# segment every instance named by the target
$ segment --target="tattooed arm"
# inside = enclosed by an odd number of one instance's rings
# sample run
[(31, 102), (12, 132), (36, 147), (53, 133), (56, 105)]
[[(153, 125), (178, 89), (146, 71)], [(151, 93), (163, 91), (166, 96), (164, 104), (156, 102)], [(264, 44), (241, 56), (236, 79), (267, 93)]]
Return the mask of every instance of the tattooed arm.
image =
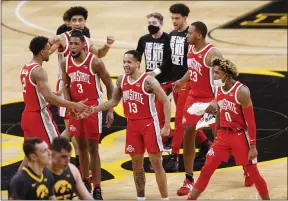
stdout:
[(136, 168), (134, 169), (133, 167), (133, 172), (134, 180), (136, 188), (137, 193), (137, 197), (145, 197), (145, 186), (146, 180), (144, 168), (143, 167), (141, 168)]
[(154, 77), (150, 76), (148, 76), (145, 83), (145, 89), (148, 93), (152, 93), (155, 94), (156, 98), (163, 104), (165, 118), (165, 122), (164, 126), (161, 131), (161, 135), (163, 135), (165, 136), (169, 134), (170, 127), (171, 113), (171, 105), (169, 100), (166, 94), (162, 88), (159, 83)]

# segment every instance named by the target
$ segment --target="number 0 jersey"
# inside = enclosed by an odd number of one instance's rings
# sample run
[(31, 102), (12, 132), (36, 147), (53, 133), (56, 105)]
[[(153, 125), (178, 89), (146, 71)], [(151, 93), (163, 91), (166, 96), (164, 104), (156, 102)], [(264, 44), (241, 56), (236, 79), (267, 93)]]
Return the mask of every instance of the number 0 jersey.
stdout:
[(121, 87), (122, 89), (122, 96), (124, 112), (126, 118), (131, 119), (146, 119), (150, 118), (157, 117), (157, 113), (155, 105), (155, 95), (151, 93), (146, 92), (144, 86), (146, 78), (147, 80), (148, 74), (143, 73), (137, 80), (133, 82), (131, 81), (130, 80), (129, 76), (124, 75), (122, 79)]
[(239, 128), (245, 129), (247, 128), (241, 105), (237, 98), (237, 93), (239, 89), (243, 84), (237, 81), (229, 91), (224, 91), (222, 87), (218, 87), (216, 90), (216, 100), (220, 108), (220, 127)]
[(71, 97), (72, 101), (78, 102), (85, 99), (88, 99), (88, 101), (92, 100), (96, 100), (102, 97), (102, 92), (99, 78), (97, 74), (98, 73), (93, 73), (92, 66), (92, 62), (95, 55), (89, 52), (86, 57), (84, 61), (80, 64), (76, 64), (71, 55), (69, 54), (66, 61), (66, 73), (69, 75), (70, 79), (70, 85)]

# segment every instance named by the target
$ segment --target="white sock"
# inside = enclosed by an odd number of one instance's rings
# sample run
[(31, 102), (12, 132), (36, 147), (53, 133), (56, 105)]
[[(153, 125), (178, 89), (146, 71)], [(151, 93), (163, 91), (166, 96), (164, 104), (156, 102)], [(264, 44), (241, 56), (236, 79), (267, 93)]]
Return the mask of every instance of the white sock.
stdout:
[(146, 200), (146, 198), (144, 197), (137, 197), (137, 200)]
[(165, 198), (161, 198), (161, 200), (169, 200), (169, 197)]

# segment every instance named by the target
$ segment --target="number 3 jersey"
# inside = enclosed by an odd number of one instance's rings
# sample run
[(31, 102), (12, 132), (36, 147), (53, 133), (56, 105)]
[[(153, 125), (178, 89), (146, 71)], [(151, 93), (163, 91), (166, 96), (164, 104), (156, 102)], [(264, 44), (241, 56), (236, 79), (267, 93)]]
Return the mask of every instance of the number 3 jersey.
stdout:
[(230, 90), (226, 91), (224, 91), (222, 87), (218, 87), (215, 94), (216, 100), (220, 108), (220, 127), (239, 128), (245, 129), (247, 128), (241, 105), (238, 99), (237, 98), (237, 93), (239, 89), (243, 84), (237, 81)]
[(189, 74), (190, 74), (190, 84), (191, 90), (190, 88), (189, 95), (190, 95), (201, 98), (205, 98), (214, 97), (213, 69), (208, 66), (205, 61), (207, 55), (211, 49), (216, 48), (211, 44), (209, 43), (201, 50), (197, 52), (194, 50), (194, 46), (191, 46), (188, 52), (187, 58), (188, 58), (187, 62)]
[(69, 54), (66, 61), (66, 72), (68, 75), (70, 79), (70, 89), (71, 97), (72, 101), (77, 102), (81, 101), (82, 100), (88, 99), (88, 101), (92, 100), (96, 100), (102, 97), (102, 92), (100, 82), (100, 80), (97, 73), (93, 73), (92, 66), (92, 62), (95, 55), (89, 52), (84, 60), (81, 64), (76, 64), (72, 56)]
[(124, 112), (126, 118), (131, 119), (144, 119), (153, 118), (157, 117), (157, 113), (155, 105), (155, 95), (151, 93), (146, 92), (144, 87), (146, 79), (147, 79), (148, 75), (144, 73), (135, 81), (131, 81), (129, 77), (129, 76), (124, 75), (122, 79), (121, 87), (122, 89), (122, 96)]

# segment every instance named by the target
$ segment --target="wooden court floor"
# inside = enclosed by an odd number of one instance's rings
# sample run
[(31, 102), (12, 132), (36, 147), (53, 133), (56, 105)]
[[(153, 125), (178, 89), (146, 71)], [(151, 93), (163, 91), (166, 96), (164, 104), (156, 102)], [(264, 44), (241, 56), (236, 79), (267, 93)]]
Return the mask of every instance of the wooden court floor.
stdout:
[[(22, 65), (31, 59), (31, 54), (28, 47), (33, 34), (49, 36), (53, 36), (58, 26), (62, 24), (62, 14), (68, 7), (79, 5), (77, 1), (70, 2), (66, 1), (8, 1), (2, 3), (2, 104), (22, 100), (21, 86), (19, 80), (19, 75)], [(147, 33), (146, 15), (152, 12), (161, 12), (164, 17), (164, 31), (169, 32), (172, 28), (169, 10), (169, 6), (177, 2), (169, 1), (105, 1), (81, 1), (81, 6), (85, 6), (89, 12), (87, 23), (93, 40), (100, 48), (104, 43), (107, 35), (114, 35), (116, 42), (103, 60), (110, 74), (116, 76), (122, 73), (122, 54), (129, 49), (136, 49), (138, 38)], [(219, 29), (212, 33), (214, 37), (235, 43), (240, 43), (241, 46), (214, 41), (208, 38), (223, 54), (227, 58), (233, 61), (242, 72), (254, 74), (268, 74), (272, 76), (282, 76), (272, 70), (287, 70), (287, 34), (285, 29), (273, 30), (265, 29), (261, 30), (241, 29), (228, 30), (224, 29)], [(133, 176), (131, 172), (121, 168), (121, 164), (129, 158), (124, 153), (125, 129), (103, 139), (100, 149), (100, 153), (103, 163), (103, 168), (114, 174), (115, 179), (104, 182), (102, 191), (104, 199), (135, 199), (135, 195)], [(190, 8), (191, 12), (188, 18), (188, 23), (198, 20), (205, 22), (210, 30), (268, 3), (268, 1), (224, 1), (195, 1), (186, 3)], [(244, 188), (241, 166), (216, 170), (206, 191), (202, 194), (201, 199), (260, 199), (254, 186), (250, 188)], [(271, 199), (287, 199), (287, 157), (259, 163), (259, 170), (267, 182), (270, 193)], [(21, 148), (22, 138), (5, 134), (1, 134), (2, 141), (1, 145), (2, 161), (1, 167), (21, 159), (23, 155)], [(176, 191), (182, 183), (184, 178), (183, 173), (167, 173), (170, 199), (186, 199), (176, 195)], [(43, 65), (48, 72), (50, 85), (54, 90), (57, 79), (57, 55), (52, 55), (49, 62)], [(160, 199), (154, 175), (150, 173), (146, 177), (146, 199)], [(7, 192), (2, 190), (2, 199), (7, 199)], [(116, 112), (122, 115), (122, 109), (119, 105)], [(197, 179), (199, 172), (194, 172)]]

